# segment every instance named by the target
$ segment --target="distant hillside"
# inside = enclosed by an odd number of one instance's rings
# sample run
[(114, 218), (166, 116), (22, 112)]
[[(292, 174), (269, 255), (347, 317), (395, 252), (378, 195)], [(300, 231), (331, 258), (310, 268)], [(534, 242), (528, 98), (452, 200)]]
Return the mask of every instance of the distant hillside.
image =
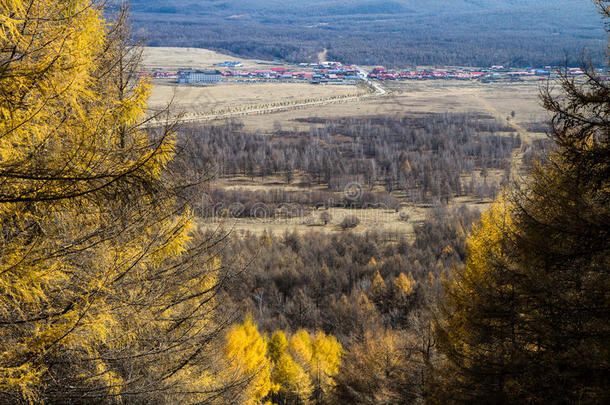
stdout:
[(597, 61), (602, 61), (605, 47), (605, 35), (592, 2), (585, 0), (436, 0), (432, 1), (410, 0), (203, 0), (131, 0), (134, 22), (138, 34), (147, 37), (151, 46), (190, 46), (229, 51), (237, 55), (265, 58), (280, 58), (293, 61), (314, 60), (322, 49), (328, 49), (328, 57), (354, 63), (395, 65), (416, 64), (439, 64), (480, 65), (501, 64), (537, 66), (564, 63), (567, 55), (573, 64), (587, 46)]

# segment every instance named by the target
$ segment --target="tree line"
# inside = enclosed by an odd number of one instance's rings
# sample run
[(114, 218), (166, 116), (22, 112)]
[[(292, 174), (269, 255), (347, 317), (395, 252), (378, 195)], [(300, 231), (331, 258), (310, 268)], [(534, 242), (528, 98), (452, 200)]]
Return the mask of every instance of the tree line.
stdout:
[(402, 68), (409, 66), (488, 66), (496, 65), (519, 66), (576, 65), (583, 47), (589, 48), (596, 62), (603, 63), (604, 51), (604, 33), (595, 20), (595, 9), (588, 4), (545, 2), (536, 5), (530, 2), (507, 6), (505, 1), (490, 7), (490, 1), (477, 2), (437, 1), (432, 4), (410, 4), (404, 7), (397, 1), (361, 2), (350, 7), (345, 3), (334, 6), (327, 1), (312, 5), (300, 4), (284, 8), (268, 3), (248, 7), (241, 3), (207, 4), (203, 6), (182, 1), (171, 6), (165, 2), (161, 5), (149, 1), (135, 7), (134, 21), (139, 34), (148, 40), (149, 46), (172, 46), (195, 47), (228, 52), (237, 56), (269, 60), (280, 59), (292, 62), (317, 62), (318, 54), (327, 49), (327, 59), (362, 65), (383, 65)]

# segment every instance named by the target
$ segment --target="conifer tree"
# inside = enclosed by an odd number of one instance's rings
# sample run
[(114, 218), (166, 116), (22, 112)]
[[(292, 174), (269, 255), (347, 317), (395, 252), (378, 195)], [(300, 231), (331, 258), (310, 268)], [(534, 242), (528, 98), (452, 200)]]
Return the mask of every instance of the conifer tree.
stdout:
[(377, 271), (371, 283), (370, 292), (371, 299), (380, 307), (383, 308), (386, 303), (384, 302), (386, 298), (387, 292), (387, 287), (385, 281), (381, 275), (379, 271)]
[(304, 330), (299, 330), (290, 338), (289, 349), (296, 362), (302, 365), (309, 375), (313, 384), (313, 398), (316, 403), (321, 403), (322, 398), (328, 396), (334, 384), (332, 378), (338, 372), (338, 368), (341, 362), (342, 349), (341, 345), (334, 336), (325, 334), (319, 331), (313, 336)]
[(260, 333), (250, 314), (242, 324), (234, 325), (227, 335), (227, 340), (225, 350), (225, 355), (230, 367), (237, 375), (236, 380), (245, 379), (247, 384), (240, 402), (246, 405), (258, 405), (269, 394), (276, 391), (279, 387), (271, 381), (272, 364), (270, 360), (267, 356), (267, 343), (264, 337)]
[(270, 358), (273, 363), (273, 369), (272, 376), (273, 382), (279, 386), (278, 392), (272, 395), (273, 402), (277, 404), (307, 404), (312, 394), (312, 389), (311, 380), (309, 376), (300, 365), (296, 363), (288, 351), (288, 340), (284, 331), (278, 330), (272, 336), (268, 344), (268, 353)]
[(410, 272), (408, 276), (401, 272), (396, 278), (393, 283), (394, 291), (395, 296), (401, 299), (405, 299), (409, 297), (413, 293), (415, 289), (416, 283), (412, 274)]
[(123, 12), (113, 21), (105, 20), (102, 2), (83, 0), (10, 0), (0, 2), (0, 333), (0, 403), (155, 402), (208, 402), (227, 390), (223, 382), (216, 377), (222, 368), (218, 351), (223, 320), (215, 311), (221, 264), (207, 247), (212, 243), (197, 233), (187, 202), (177, 198), (169, 164), (176, 148), (171, 124), (144, 130), (148, 83), (133, 76), (138, 52), (128, 44)]
[[(610, 156), (610, 88), (590, 64), (584, 63), (585, 80), (574, 79), (565, 72), (560, 74), (561, 94), (557, 95), (549, 88), (542, 92), (543, 104), (553, 115), (550, 137), (557, 145), (545, 162), (536, 165), (527, 183), (506, 193), (482, 219), (469, 241), (467, 262), (446, 285), (446, 303), (436, 328), (439, 347), (446, 359), (436, 371), (436, 380), (428, 391), (437, 403), (557, 403), (606, 404), (610, 399)], [(605, 18), (610, 17), (610, 8), (599, 0), (600, 9)]]

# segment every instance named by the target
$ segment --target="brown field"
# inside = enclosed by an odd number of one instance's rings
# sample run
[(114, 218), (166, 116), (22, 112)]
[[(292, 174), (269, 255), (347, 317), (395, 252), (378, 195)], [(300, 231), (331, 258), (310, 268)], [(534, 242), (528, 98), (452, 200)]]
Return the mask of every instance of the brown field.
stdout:
[[(145, 69), (161, 69), (171, 71), (185, 69), (207, 69), (215, 67), (219, 63), (226, 61), (239, 61), (243, 63), (243, 69), (263, 69), (274, 65), (269, 61), (239, 58), (223, 54), (210, 50), (195, 48), (157, 47), (145, 47), (143, 54), (142, 64)], [(288, 65), (282, 65), (287, 67)]]
[(149, 108), (153, 111), (163, 108), (171, 101), (173, 110), (193, 114), (205, 114), (214, 111), (247, 109), (276, 104), (281, 102), (293, 104), (310, 100), (316, 100), (353, 95), (364, 94), (365, 90), (358, 86), (336, 85), (328, 86), (297, 83), (225, 83), (202, 86), (182, 85), (171, 84), (166, 81), (156, 81), (149, 102)]
[[(320, 219), (320, 214), (325, 211), (321, 209), (312, 211), (305, 216), (296, 218), (276, 218), (270, 219), (266, 218), (212, 219), (201, 220), (199, 224), (202, 228), (222, 228), (238, 234), (252, 233), (260, 235), (264, 232), (281, 235), (287, 232), (305, 233), (311, 231), (330, 233), (350, 232), (359, 233), (364, 233), (372, 231), (406, 235), (410, 237), (414, 237), (414, 227), (423, 221), (431, 211), (431, 207), (423, 205), (412, 205), (403, 207), (400, 211), (381, 209), (363, 209), (331, 208), (326, 210), (330, 214), (332, 218), (329, 224), (323, 225)], [(466, 198), (453, 200), (452, 205), (463, 205), (483, 211), (490, 207), (491, 201), (479, 201)], [(347, 216), (357, 216), (361, 223), (353, 229), (343, 230), (340, 225), (341, 221)], [(400, 220), (401, 213), (407, 213), (408, 221)]]
[(538, 98), (540, 84), (536, 81), (528, 81), (517, 83), (504, 83), (486, 84), (468, 81), (437, 81), (433, 82), (387, 82), (383, 84), (390, 92), (385, 96), (322, 106), (315, 106), (291, 111), (279, 112), (268, 115), (250, 115), (244, 122), (248, 128), (266, 131), (272, 130), (276, 122), (288, 128), (297, 127), (304, 130), (311, 126), (310, 118), (361, 117), (365, 116), (398, 115), (406, 113), (483, 112), (505, 119), (515, 110), (515, 118), (510, 121), (519, 127), (519, 131), (523, 135), (540, 136), (536, 134), (527, 134), (523, 127), (525, 123), (547, 120), (547, 115), (540, 105)]
[(287, 231), (301, 233), (312, 231), (331, 233), (344, 232), (339, 225), (344, 217), (351, 215), (358, 217), (360, 224), (349, 231), (357, 233), (363, 233), (367, 231), (375, 231), (406, 234), (412, 235), (414, 225), (425, 218), (427, 209), (418, 207), (407, 207), (402, 210), (408, 213), (410, 218), (408, 222), (399, 221), (399, 213), (392, 210), (371, 209), (359, 210), (354, 210), (343, 208), (330, 208), (326, 211), (331, 215), (332, 219), (330, 223), (326, 225), (322, 224), (319, 217), (324, 210), (315, 210), (303, 217), (286, 219), (229, 219), (215, 221), (211, 220), (200, 222), (203, 227), (221, 226), (234, 232), (241, 233), (251, 232), (257, 234), (265, 232), (280, 235)]

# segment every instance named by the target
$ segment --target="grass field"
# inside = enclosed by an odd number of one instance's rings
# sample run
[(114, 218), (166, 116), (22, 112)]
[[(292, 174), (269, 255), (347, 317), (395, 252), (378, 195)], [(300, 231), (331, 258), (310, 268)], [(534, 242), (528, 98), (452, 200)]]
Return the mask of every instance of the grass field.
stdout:
[(203, 69), (207, 69), (215, 67), (219, 63), (227, 61), (239, 61), (243, 63), (243, 69), (262, 69), (266, 67), (275, 66), (269, 61), (239, 58), (204, 49), (196, 48), (158, 47), (146, 47), (143, 53), (142, 66), (146, 69), (161, 69), (170, 71), (174, 70)]
[(292, 104), (314, 99), (325, 99), (366, 93), (361, 87), (342, 85), (325, 86), (302, 83), (225, 83), (203, 86), (187, 86), (171, 84), (166, 81), (159, 81), (155, 83), (149, 103), (149, 108), (153, 111), (164, 107), (173, 99), (172, 106), (175, 111), (197, 114), (204, 114), (214, 111), (238, 109), (245, 109), (280, 103), (287, 103)]
[(517, 83), (503, 83), (487, 84), (470, 81), (451, 81), (409, 82), (387, 82), (382, 84), (390, 91), (386, 96), (323, 106), (276, 113), (266, 116), (252, 116), (243, 121), (248, 128), (264, 131), (272, 130), (276, 122), (288, 128), (298, 127), (305, 130), (312, 125), (311, 118), (370, 117), (385, 115), (399, 115), (407, 113), (484, 112), (505, 119), (514, 111), (516, 116), (510, 120), (515, 124), (525, 128), (527, 123), (543, 121), (549, 117), (540, 105), (538, 97), (540, 85), (536, 80)]
[[(357, 233), (363, 233), (370, 231), (403, 234), (414, 236), (414, 227), (421, 223), (432, 210), (432, 206), (427, 204), (412, 204), (406, 203), (397, 210), (391, 209), (356, 209), (331, 207), (327, 209), (318, 209), (310, 208), (310, 211), (302, 211), (304, 215), (291, 218), (208, 218), (200, 220), (200, 226), (207, 227), (220, 227), (231, 230), (236, 233), (249, 233), (260, 234), (264, 232), (280, 235), (287, 231), (301, 233), (312, 231), (328, 233), (338, 233), (347, 231)], [(284, 184), (282, 178), (271, 176), (263, 181), (259, 178), (252, 179), (243, 177), (222, 180), (215, 185), (228, 190), (234, 189), (255, 191), (266, 190), (302, 191), (305, 189), (298, 186), (298, 180), (291, 185)], [(483, 211), (489, 207), (492, 201), (461, 197), (453, 200), (450, 204), (457, 205), (463, 205)], [(360, 223), (354, 228), (343, 230), (340, 225), (346, 216), (356, 216)], [(324, 212), (330, 214), (330, 222), (325, 226), (319, 216)], [(306, 189), (310, 191), (316, 189), (325, 190), (324, 186), (314, 186)], [(492, 171), (489, 176), (495, 176), (501, 174)], [(383, 187), (377, 187), (374, 191), (383, 191)], [(300, 212), (301, 208), (294, 208)]]
[[(285, 231), (303, 233), (310, 231), (333, 233), (343, 232), (340, 223), (347, 216), (356, 216), (360, 222), (358, 226), (349, 230), (356, 233), (362, 233), (373, 230), (383, 232), (407, 234), (411, 235), (415, 224), (423, 220), (428, 210), (420, 207), (409, 207), (402, 210), (409, 214), (409, 221), (400, 221), (398, 211), (376, 209), (354, 210), (343, 208), (330, 208), (326, 210), (315, 210), (305, 217), (285, 219), (258, 219), (254, 218), (244, 219), (225, 219), (216, 221), (212, 220), (200, 222), (202, 226), (208, 227), (212, 225), (221, 226), (239, 233), (244, 233), (248, 232), (258, 234), (265, 232), (282, 235)], [(326, 226), (322, 223), (319, 217), (322, 212), (326, 212), (331, 215), (331, 220)]]

